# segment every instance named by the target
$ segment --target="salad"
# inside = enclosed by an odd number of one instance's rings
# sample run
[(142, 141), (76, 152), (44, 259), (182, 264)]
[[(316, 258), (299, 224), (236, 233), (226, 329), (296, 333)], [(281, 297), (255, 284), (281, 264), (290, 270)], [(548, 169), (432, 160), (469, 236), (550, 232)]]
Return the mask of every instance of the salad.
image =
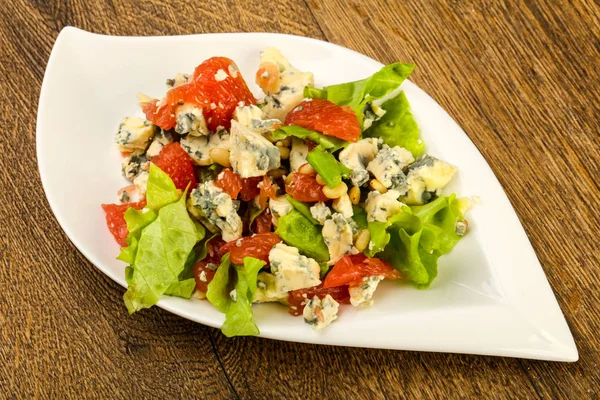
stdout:
[(118, 204), (103, 204), (108, 228), (122, 249), (117, 259), (125, 262), (128, 287), (123, 300), (130, 313), (155, 305), (162, 295), (205, 299), (226, 315), (222, 330), (227, 336), (260, 334), (253, 320), (253, 304), (273, 302), (287, 306), (290, 314), (303, 317), (305, 322), (318, 330), (334, 322), (346, 303), (351, 307), (371, 306), (378, 285), (384, 279), (410, 282), (417, 288), (426, 289), (436, 277), (438, 258), (452, 250), (469, 228), (464, 216), (471, 201), (441, 192), (456, 175), (455, 166), (424, 153), (425, 148), (401, 85), (414, 69), (414, 64), (394, 63), (362, 80), (315, 88), (313, 73), (296, 69), (275, 47), (261, 51), (255, 78), (264, 95), (260, 100), (253, 96), (234, 61), (223, 57), (213, 57), (201, 63), (190, 75), (179, 73), (167, 81), (167, 93), (160, 99), (138, 94), (139, 105), (145, 117), (131, 116), (123, 119), (114, 138), (123, 156), (121, 170), (130, 184), (118, 191)]

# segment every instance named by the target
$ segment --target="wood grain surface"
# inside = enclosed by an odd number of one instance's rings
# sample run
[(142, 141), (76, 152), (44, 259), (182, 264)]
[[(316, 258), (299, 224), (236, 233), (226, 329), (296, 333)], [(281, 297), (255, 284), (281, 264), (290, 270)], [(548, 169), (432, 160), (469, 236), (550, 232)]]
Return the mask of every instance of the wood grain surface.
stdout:
[[(600, 6), (597, 2), (557, 0), (380, 2), (374, 0), (344, 1), (256, 1), (224, 0), (194, 1), (74, 0), (68, 1), (4, 0), (0, 5), (0, 324), (0, 398), (367, 398), (500, 398), (531, 399), (540, 398), (597, 399), (600, 395), (600, 294), (600, 123)], [(49, 54), (60, 29), (68, 25), (112, 35), (165, 35), (195, 33), (267, 31), (309, 36), (346, 46), (386, 63), (400, 60), (418, 64), (411, 79), (437, 100), (464, 129), (483, 154), (506, 190), (536, 251), (574, 335), (581, 357), (577, 363), (560, 363), (477, 356), (327, 347), (251, 338), (227, 339), (217, 330), (187, 321), (157, 308), (128, 316), (121, 299), (123, 289), (91, 265), (76, 249), (61, 230), (45, 200), (37, 168), (35, 149), (35, 121), (39, 92)]]

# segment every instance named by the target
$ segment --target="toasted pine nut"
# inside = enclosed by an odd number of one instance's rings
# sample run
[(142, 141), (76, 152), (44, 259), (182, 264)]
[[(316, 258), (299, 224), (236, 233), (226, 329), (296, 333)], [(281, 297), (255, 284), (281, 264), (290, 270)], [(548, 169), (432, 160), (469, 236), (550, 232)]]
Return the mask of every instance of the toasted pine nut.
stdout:
[(365, 250), (369, 244), (370, 240), (370, 231), (367, 229), (362, 229), (359, 233), (355, 241), (355, 247), (361, 252)]
[(278, 150), (279, 148), (280, 154), (280, 158), (286, 160), (284, 159), (288, 159), (290, 155), (290, 149), (287, 147), (277, 145)]
[(293, 178), (294, 172), (290, 173), (284, 180), (284, 183), (287, 185), (291, 183)]
[(381, 193), (386, 193), (388, 189), (378, 180), (376, 179), (372, 179), (370, 182), (370, 187), (374, 190), (376, 190)]
[(322, 190), (326, 197), (330, 199), (335, 199), (339, 198), (346, 193), (348, 189), (346, 184), (342, 181), (339, 185), (332, 189), (327, 186), (324, 186)]
[(284, 176), (287, 172), (287, 170), (283, 168), (277, 168), (279, 169), (275, 169), (268, 171), (267, 175), (270, 177), (275, 179)]
[(272, 143), (275, 143), (279, 141), (278, 139), (274, 139), (271, 133), (272, 132), (267, 132), (263, 134), (264, 137)]
[(351, 203), (355, 205), (359, 203), (360, 201), (360, 197), (361, 193), (359, 187), (357, 186), (353, 186), (349, 191), (349, 195)]
[(319, 185), (325, 185), (327, 184), (325, 180), (318, 174), (316, 176), (316, 180)]
[(229, 150), (224, 149), (220, 148), (215, 148), (210, 150), (209, 151), (209, 157), (215, 162), (225, 167), (231, 167), (230, 160), (230, 154)]
[(280, 141), (281, 145), (285, 147), (290, 147), (292, 142), (292, 140), (291, 136), (287, 136), (287, 137), (281, 140)]
[(316, 170), (308, 163), (306, 163), (299, 167), (298, 172), (302, 174), (308, 175), (312, 175), (316, 173)]

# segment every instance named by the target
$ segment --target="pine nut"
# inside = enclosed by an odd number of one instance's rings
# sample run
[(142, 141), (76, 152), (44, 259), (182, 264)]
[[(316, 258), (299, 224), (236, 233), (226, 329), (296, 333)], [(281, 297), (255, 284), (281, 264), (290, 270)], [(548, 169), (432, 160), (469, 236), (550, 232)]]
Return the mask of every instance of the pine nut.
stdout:
[(277, 145), (278, 150), (279, 148), (280, 154), (280, 158), (286, 160), (284, 159), (288, 159), (290, 155), (290, 149), (287, 147)]
[(279, 178), (283, 176), (287, 173), (287, 170), (283, 168), (277, 168), (279, 169), (275, 169), (268, 171), (267, 175), (272, 178), (274, 179)]
[(372, 189), (377, 191), (383, 194), (384, 193), (386, 193), (388, 189), (378, 180), (376, 179), (374, 179), (370, 181), (370, 186)]
[(323, 186), (327, 184), (325, 180), (318, 174), (316, 176), (316, 180), (319, 185), (323, 185)]
[(354, 205), (358, 204), (360, 201), (360, 197), (361, 193), (359, 187), (357, 186), (353, 186), (349, 191), (349, 195), (351, 203)]
[(220, 148), (216, 148), (209, 150), (209, 157), (215, 162), (223, 166), (224, 167), (231, 167), (230, 160), (229, 162), (230, 157), (230, 153), (229, 150), (224, 149)]
[(298, 171), (300, 174), (311, 175), (312, 175), (316, 174), (316, 170), (308, 163), (306, 163), (299, 167)]
[(292, 138), (289, 136), (288, 136), (280, 141), (280, 143), (285, 147), (289, 147), (291, 146)]
[(339, 184), (339, 185), (332, 189), (327, 186), (324, 186), (322, 190), (325, 196), (329, 198), (330, 199), (335, 199), (339, 198), (346, 193), (348, 189), (346, 184), (343, 182)]
[(271, 132), (267, 132), (263, 134), (264, 137), (272, 143), (275, 143), (279, 141), (278, 139), (273, 138)]
[(294, 172), (290, 173), (284, 180), (284, 183), (287, 185), (291, 183), (293, 179)]
[(370, 240), (370, 233), (368, 229), (364, 229), (359, 232), (359, 233), (355, 241), (355, 247), (361, 252), (362, 252), (366, 249), (369, 244)]

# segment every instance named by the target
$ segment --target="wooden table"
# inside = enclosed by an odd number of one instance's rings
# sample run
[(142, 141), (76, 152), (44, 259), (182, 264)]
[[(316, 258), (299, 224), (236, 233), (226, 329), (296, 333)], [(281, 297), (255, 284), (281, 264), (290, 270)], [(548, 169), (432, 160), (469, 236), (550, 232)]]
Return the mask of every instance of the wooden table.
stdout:
[[(600, 123), (600, 6), (590, 1), (533, 1), (486, 2), (462, 1), (399, 2), (388, 6), (372, 0), (343, 1), (174, 1), (168, 5), (160, 1), (107, 0), (37, 1), (5, 1), (0, 8), (0, 175), (0, 398), (395, 398), (598, 398), (600, 394), (599, 298), (600, 232)], [(45, 200), (36, 165), (35, 146), (35, 118), (40, 87), (51, 48), (61, 28), (70, 24), (94, 32), (118, 35), (167, 35), (210, 32), (267, 31), (309, 36), (346, 46), (386, 63), (399, 60), (414, 62), (419, 66), (410, 78), (436, 99), (466, 131), (488, 161), (504, 187), (531, 240), (574, 335), (581, 361), (569, 364), (490, 357), (329, 347), (251, 338), (226, 339), (220, 331), (187, 321), (157, 308), (128, 316), (121, 299), (123, 289), (91, 265), (75, 248), (61, 230)]]

